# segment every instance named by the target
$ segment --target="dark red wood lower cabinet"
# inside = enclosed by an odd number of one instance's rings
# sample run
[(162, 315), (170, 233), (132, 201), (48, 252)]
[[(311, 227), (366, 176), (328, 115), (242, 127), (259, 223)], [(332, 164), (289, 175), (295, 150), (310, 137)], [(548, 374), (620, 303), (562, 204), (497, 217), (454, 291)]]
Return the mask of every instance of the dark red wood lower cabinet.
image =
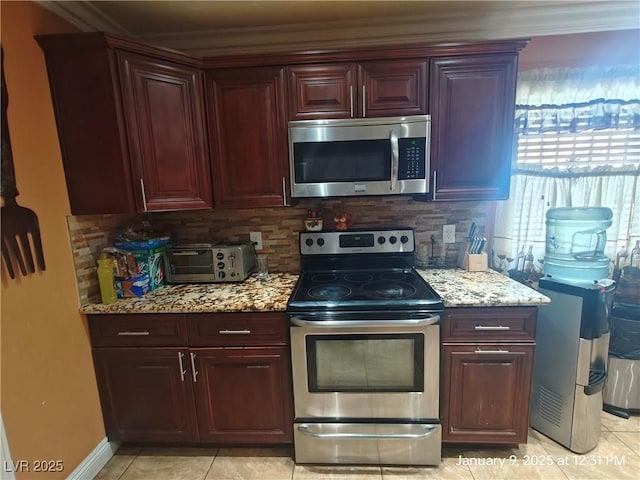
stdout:
[(292, 428), (293, 422), (290, 378), (289, 355), (287, 347), (246, 347), (228, 348), (213, 348), (191, 349), (197, 371), (195, 389), (201, 441), (232, 443), (288, 443), (292, 441)]
[(289, 355), (287, 347), (220, 347), (195, 349), (179, 348), (112, 348), (94, 349), (94, 357), (107, 434), (109, 440), (149, 442), (194, 442), (228, 444), (277, 444), (291, 443), (293, 423)]
[(185, 442), (198, 440), (197, 425), (191, 379), (187, 377), (184, 369), (188, 358), (187, 350), (183, 348), (114, 348), (94, 349), (94, 359), (108, 440), (163, 442)]
[(529, 419), (530, 388), (535, 344), (469, 344), (444, 344), (443, 349), (442, 413), (443, 433), (443, 441), (453, 443), (478, 443), (511, 444), (526, 443)]

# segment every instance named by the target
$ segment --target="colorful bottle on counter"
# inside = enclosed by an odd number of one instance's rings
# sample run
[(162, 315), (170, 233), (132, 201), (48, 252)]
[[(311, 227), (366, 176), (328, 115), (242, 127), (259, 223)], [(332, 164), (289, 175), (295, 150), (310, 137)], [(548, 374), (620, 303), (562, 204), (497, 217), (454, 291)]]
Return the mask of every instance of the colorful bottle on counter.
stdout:
[(98, 265), (97, 271), (98, 275), (102, 304), (110, 304), (116, 302), (117, 298), (114, 280), (114, 263), (113, 258), (106, 253), (101, 253), (97, 261)]

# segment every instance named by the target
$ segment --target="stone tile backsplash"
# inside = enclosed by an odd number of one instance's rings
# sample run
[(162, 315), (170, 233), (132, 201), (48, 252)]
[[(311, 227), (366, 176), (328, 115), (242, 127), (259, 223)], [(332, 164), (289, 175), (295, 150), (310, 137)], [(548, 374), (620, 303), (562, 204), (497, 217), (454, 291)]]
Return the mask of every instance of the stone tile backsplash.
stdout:
[(248, 241), (250, 231), (262, 231), (263, 247), (270, 253), (270, 268), (275, 271), (288, 272), (297, 272), (299, 265), (298, 232), (304, 229), (303, 220), (308, 209), (315, 209), (324, 220), (324, 229), (329, 230), (334, 228), (333, 217), (342, 211), (352, 213), (354, 228), (405, 226), (415, 228), (417, 243), (429, 245), (432, 234), (435, 238), (434, 256), (442, 258), (446, 255), (456, 255), (459, 244), (447, 244), (445, 249), (442, 240), (442, 224), (456, 224), (456, 241), (461, 242), (472, 221), (484, 226), (490, 202), (426, 202), (414, 201), (411, 197), (395, 196), (307, 200), (297, 201), (293, 207), (283, 207), (228, 210), (224, 209), (150, 213), (137, 215), (97, 215), (68, 217), (68, 224), (81, 304), (100, 301), (96, 270), (96, 260), (103, 247), (112, 246), (118, 228), (123, 225), (148, 220), (154, 228), (170, 234), (173, 240), (181, 242), (202, 241)]

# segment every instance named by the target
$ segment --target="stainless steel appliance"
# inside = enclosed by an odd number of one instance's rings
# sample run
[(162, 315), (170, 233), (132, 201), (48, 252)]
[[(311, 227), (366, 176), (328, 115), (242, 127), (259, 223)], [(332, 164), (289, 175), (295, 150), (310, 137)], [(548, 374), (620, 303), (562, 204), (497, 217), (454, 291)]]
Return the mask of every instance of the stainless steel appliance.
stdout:
[(289, 121), (289, 154), (292, 197), (321, 197), (367, 195), (412, 194), (429, 192), (430, 115), (419, 116), (326, 120)]
[(603, 402), (602, 390), (606, 379), (607, 359), (610, 331), (610, 312), (616, 283), (607, 279), (594, 283), (571, 283), (546, 277), (539, 280), (539, 291), (551, 299), (551, 303), (539, 307), (536, 337), (536, 347), (533, 376), (530, 426), (577, 453), (587, 453), (599, 443)]
[(603, 393), (604, 399), (604, 410), (615, 415), (625, 418), (629, 417), (631, 413), (640, 413), (640, 303), (619, 303), (615, 297), (611, 317), (611, 332), (609, 349), (607, 378)]
[(340, 232), (304, 232), (300, 234), (301, 275), (288, 303), (288, 313), (291, 324), (291, 347), (295, 411), (294, 434), (296, 463), (304, 463), (432, 465), (441, 462), (441, 427), (439, 419), (439, 321), (443, 306), (442, 300), (414, 269), (415, 249), (414, 231), (410, 229), (377, 229)]
[(252, 242), (219, 243), (203, 243), (181, 244), (167, 248), (165, 252), (166, 278), (169, 283), (203, 283), (244, 281), (255, 268), (255, 250)]

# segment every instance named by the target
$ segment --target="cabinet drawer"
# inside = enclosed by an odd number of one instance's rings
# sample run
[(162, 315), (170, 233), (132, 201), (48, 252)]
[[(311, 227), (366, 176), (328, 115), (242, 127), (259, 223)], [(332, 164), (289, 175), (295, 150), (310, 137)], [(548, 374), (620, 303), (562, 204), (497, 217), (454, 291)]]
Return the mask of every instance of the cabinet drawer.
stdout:
[(88, 322), (91, 340), (94, 347), (130, 346), (187, 346), (187, 332), (185, 315), (181, 314), (101, 314), (99, 315), (88, 315)]
[(443, 341), (495, 341), (499, 340), (518, 341), (533, 341), (535, 337), (535, 327), (537, 315), (537, 307), (496, 307), (494, 308), (454, 308), (445, 310), (442, 325)]
[(287, 345), (287, 322), (283, 312), (248, 313), (244, 312), (237, 313), (193, 314), (188, 316), (189, 345), (194, 346), (242, 346), (265, 345)]

